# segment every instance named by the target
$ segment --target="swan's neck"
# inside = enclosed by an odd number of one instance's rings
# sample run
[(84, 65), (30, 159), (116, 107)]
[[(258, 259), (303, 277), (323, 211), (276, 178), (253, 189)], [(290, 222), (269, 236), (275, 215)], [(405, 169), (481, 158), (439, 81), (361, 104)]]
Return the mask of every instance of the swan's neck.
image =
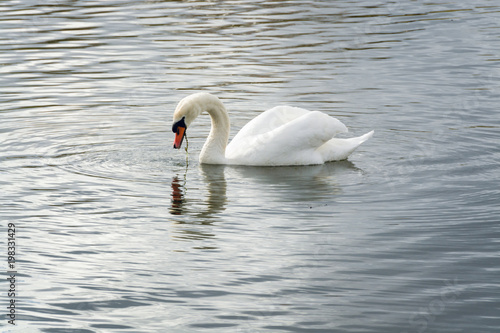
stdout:
[(207, 139), (200, 153), (200, 163), (217, 164), (225, 164), (226, 159), (225, 156), (225, 152), (228, 141), (230, 129), (230, 124), (229, 117), (225, 108), (218, 98), (210, 96), (212, 98), (205, 99), (203, 107), (209, 114), (211, 118), (211, 130)]

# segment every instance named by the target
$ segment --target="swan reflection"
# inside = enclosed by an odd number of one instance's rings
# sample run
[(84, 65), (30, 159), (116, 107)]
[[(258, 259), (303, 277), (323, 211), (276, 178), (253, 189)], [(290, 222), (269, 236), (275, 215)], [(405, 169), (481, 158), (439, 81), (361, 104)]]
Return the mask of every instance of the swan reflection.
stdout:
[(187, 186), (186, 174), (183, 181), (177, 174), (172, 180), (171, 185), (171, 202), (170, 213), (173, 215), (189, 215), (193, 217), (195, 223), (206, 224), (211, 223), (217, 213), (224, 211), (226, 202), (226, 182), (224, 174), (224, 166), (218, 165), (200, 165), (200, 169), (203, 181), (206, 186), (207, 194), (206, 199), (201, 202), (193, 198), (189, 198), (186, 194), (188, 186)]
[(172, 190), (171, 197), (171, 206), (170, 213), (174, 215), (182, 215), (184, 199), (184, 195), (181, 182), (180, 181), (178, 176), (175, 176), (172, 181), (171, 186)]
[[(306, 205), (310, 203), (314, 203), (339, 194), (342, 190), (336, 180), (344, 175), (362, 171), (348, 160), (339, 162), (310, 166), (266, 167), (231, 166), (200, 164), (199, 168), (202, 180), (205, 185), (205, 189), (200, 188), (198, 193), (194, 192), (191, 198), (187, 193), (189, 179), (182, 180), (178, 175), (174, 177), (171, 184), (171, 201), (170, 214), (175, 215), (188, 215), (190, 219), (179, 219), (178, 224), (210, 224), (217, 221), (219, 214), (225, 210), (228, 201), (227, 194), (227, 185), (226, 178), (235, 185), (231, 192), (231, 202), (236, 203), (246, 200), (249, 196), (262, 197), (269, 188), (274, 188), (276, 200), (287, 202), (295, 202)], [(240, 182), (243, 181), (253, 186), (246, 186)]]
[(311, 166), (266, 167), (232, 167), (226, 172), (226, 176), (241, 179), (246, 179), (259, 185), (253, 194), (249, 195), (263, 196), (262, 189), (272, 189), (272, 199), (285, 203), (294, 203), (296, 207), (313, 205), (313, 206), (326, 200), (331, 200), (342, 192), (342, 188), (338, 183), (338, 178), (361, 171), (350, 162), (344, 161)]

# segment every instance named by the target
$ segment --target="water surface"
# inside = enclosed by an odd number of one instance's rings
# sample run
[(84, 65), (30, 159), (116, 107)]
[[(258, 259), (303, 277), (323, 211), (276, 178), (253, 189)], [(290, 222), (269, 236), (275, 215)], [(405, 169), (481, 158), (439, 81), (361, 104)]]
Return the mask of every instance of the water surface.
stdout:
[[(1, 320), (2, 331), (32, 332), (497, 332), (500, 326), (499, 127), (500, 6), (494, 1), (299, 1), (4, 1), (0, 7), (0, 172), (3, 245), (9, 221), (17, 226), (17, 327)], [(233, 135), (248, 121), (270, 107), (286, 104), (324, 112), (343, 121), (355, 136), (374, 129), (376, 134), (346, 161), (318, 166), (266, 168), (198, 165), (197, 158), (210, 126), (209, 117), (200, 117), (189, 131), (189, 154), (172, 149), (171, 116), (177, 102), (188, 94), (205, 90), (218, 95), (230, 111)], [(4, 280), (1, 299), (5, 310), (7, 285)]]

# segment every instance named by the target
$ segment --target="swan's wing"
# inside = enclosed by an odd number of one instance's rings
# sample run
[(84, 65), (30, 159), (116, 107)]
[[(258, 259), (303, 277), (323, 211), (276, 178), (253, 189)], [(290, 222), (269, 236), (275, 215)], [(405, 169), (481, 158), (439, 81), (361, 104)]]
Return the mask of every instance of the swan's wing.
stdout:
[(262, 113), (246, 124), (236, 135), (232, 140), (231, 143), (239, 144), (238, 141), (245, 141), (248, 137), (262, 134), (273, 130), (288, 123), (293, 120), (310, 112), (309, 110), (295, 107), (285, 106), (277, 106)]
[(271, 141), (279, 143), (282, 148), (285, 147), (290, 149), (289, 151), (304, 149), (316, 149), (339, 133), (348, 131), (347, 127), (337, 119), (318, 111), (311, 111), (301, 116), (296, 118), (285, 124), (259, 136), (260, 140)]
[[(276, 112), (282, 114), (282, 118), (273, 117), (275, 127), (260, 123), (261, 119), (251, 126), (252, 131), (239, 132), (227, 148), (226, 157), (235, 163), (261, 165), (282, 165), (305, 164), (323, 164), (322, 155), (315, 151), (339, 132), (347, 132), (347, 128), (340, 121), (321, 112), (304, 110), (295, 112), (295, 116), (299, 112), (303, 114), (290, 120), (287, 114), (280, 111)], [(258, 125), (262, 127), (253, 127)]]

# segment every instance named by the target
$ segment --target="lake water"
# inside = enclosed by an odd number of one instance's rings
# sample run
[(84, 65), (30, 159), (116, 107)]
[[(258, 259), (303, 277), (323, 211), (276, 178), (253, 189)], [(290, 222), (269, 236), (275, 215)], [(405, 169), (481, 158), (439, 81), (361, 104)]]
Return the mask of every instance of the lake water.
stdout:
[[(8, 222), (16, 226), (16, 327), (7, 322), (9, 280), (1, 282), (2, 332), (175, 332), (367, 332), (394, 333), (427, 332), (499, 332), (500, 322), (500, 7), (496, 0), (416, 1), (149, 1), (5, 0), (0, 6), (0, 210), (3, 277), (9, 277), (7, 254)], [(218, 95), (230, 112), (233, 136), (246, 122), (272, 106), (286, 104), (324, 112), (345, 122), (352, 137), (374, 129), (376, 134), (345, 161), (321, 166), (261, 168), (198, 165), (198, 155), (210, 127), (209, 116), (201, 117), (189, 128), (189, 154), (172, 148), (171, 116), (179, 99), (202, 90)]]

